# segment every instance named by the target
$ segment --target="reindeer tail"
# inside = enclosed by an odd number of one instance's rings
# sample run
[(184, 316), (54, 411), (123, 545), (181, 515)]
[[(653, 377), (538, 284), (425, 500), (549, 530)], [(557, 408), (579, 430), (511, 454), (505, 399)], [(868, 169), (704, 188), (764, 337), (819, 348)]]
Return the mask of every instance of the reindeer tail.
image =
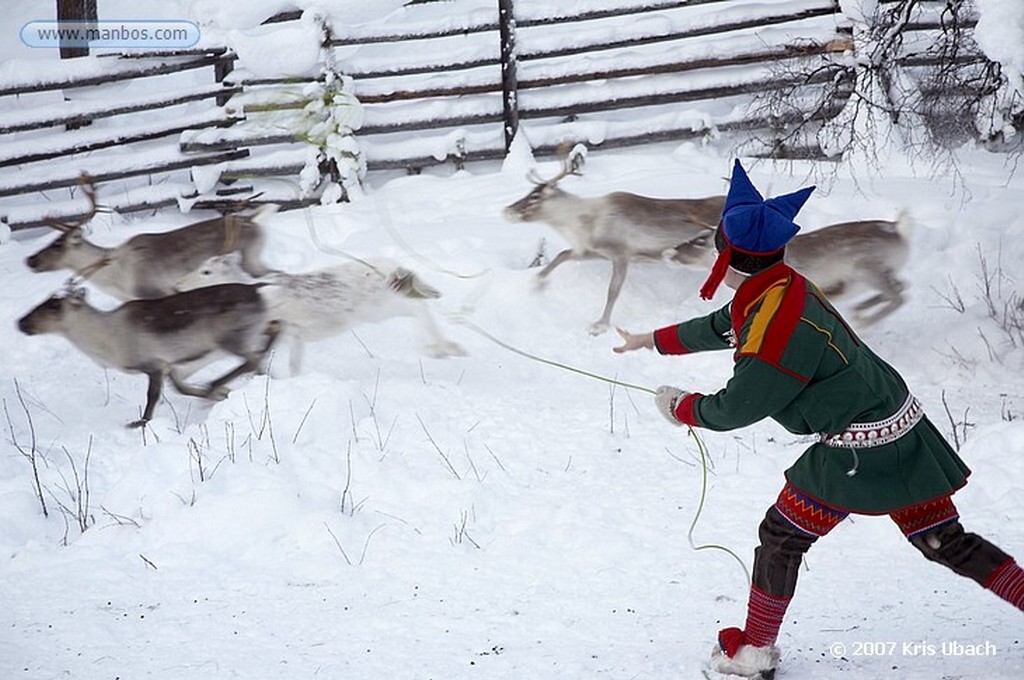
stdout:
[(915, 222), (910, 213), (910, 209), (906, 207), (902, 207), (895, 218), (894, 225), (896, 231), (906, 242), (910, 240)]

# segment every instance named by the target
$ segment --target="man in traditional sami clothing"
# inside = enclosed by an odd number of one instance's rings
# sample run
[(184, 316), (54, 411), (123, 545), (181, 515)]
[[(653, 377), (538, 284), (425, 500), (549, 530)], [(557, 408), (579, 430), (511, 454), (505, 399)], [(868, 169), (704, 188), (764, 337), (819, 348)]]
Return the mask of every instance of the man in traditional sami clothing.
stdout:
[(724, 388), (709, 396), (662, 385), (655, 396), (656, 405), (670, 422), (722, 431), (736, 429), (770, 417), (791, 432), (818, 438), (786, 472), (784, 488), (760, 525), (745, 627), (721, 630), (712, 657), (712, 668), (723, 673), (762, 679), (773, 678), (778, 664), (777, 635), (792, 596), (803, 554), (849, 514), (888, 515), (925, 557), (975, 581), (1018, 608), (1024, 610), (1024, 572), (1013, 558), (980, 536), (965, 531), (950, 496), (965, 484), (970, 470), (931, 423), (899, 374), (861, 341), (817, 287), (784, 263), (785, 245), (800, 228), (792, 221), (815, 187), (765, 200), (751, 183), (740, 163), (736, 161), (721, 221), (714, 236), (719, 255), (700, 295), (710, 300), (721, 281), (736, 291), (732, 302), (709, 315), (641, 335), (618, 329), (625, 343), (613, 349), (619, 353), (645, 348), (672, 355), (733, 348), (734, 372)]

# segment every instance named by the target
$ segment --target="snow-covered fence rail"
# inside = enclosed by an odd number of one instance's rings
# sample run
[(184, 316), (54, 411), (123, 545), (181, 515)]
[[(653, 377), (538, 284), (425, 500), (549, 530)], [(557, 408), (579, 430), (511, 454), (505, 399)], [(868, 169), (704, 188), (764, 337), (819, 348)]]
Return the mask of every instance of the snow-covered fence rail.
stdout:
[[(977, 19), (970, 0), (878, 0), (872, 17), (844, 17), (839, 0), (626, 0), (611, 8), (598, 0), (576, 0), (568, 9), (542, 0), (495, 0), (456, 14), (439, 2), (408, 6), (379, 24), (328, 27), (310, 11), (272, 17), (286, 35), (267, 36), (266, 49), (247, 45), (255, 63), (246, 64), (226, 47), (2, 64), (0, 72), (0, 220), (14, 229), (38, 225), (47, 217), (73, 219), (82, 208), (70, 199), (80, 171), (87, 170), (103, 187), (104, 203), (121, 212), (164, 207), (228, 209), (252, 193), (286, 208), (343, 199), (366, 170), (418, 170), (427, 166), (504, 158), (514, 137), (524, 137), (535, 154), (550, 156), (570, 140), (598, 148), (724, 137), (748, 155), (815, 158), (841, 154), (851, 110), (858, 105), (887, 110), (894, 121), (907, 112), (924, 117), (937, 138), (970, 134), (984, 105), (1024, 128), (1024, 112), (997, 98), (999, 74), (970, 38)], [(270, 58), (295, 51), (301, 59)]]
[[(651, 1), (589, 10), (579, 3), (570, 11), (552, 14), (551, 5), (519, 0), (500, 0), (491, 13), (471, 13), (460, 21), (428, 4), (409, 8), (379, 28), (337, 29), (329, 41), (339, 70), (354, 80), (354, 93), (364, 108), (364, 122), (357, 135), (369, 169), (418, 168), (453, 161), (458, 163), (504, 157), (512, 134), (525, 133), (536, 153), (553, 153), (567, 138), (606, 148), (659, 141), (697, 139), (730, 131), (769, 133), (788, 122), (745, 106), (759, 92), (794, 86), (810, 93), (844, 73), (830, 64), (851, 46), (849, 28), (835, 0), (795, 0), (784, 3), (725, 0)], [(826, 120), (841, 108), (846, 90), (833, 90), (834, 99), (823, 105), (808, 93), (804, 110), (791, 114), (801, 122)], [(813, 62), (817, 68), (813, 77), (779, 75), (801, 71), (795, 64)], [(788, 148), (788, 155), (814, 155), (819, 150)], [(510, 14), (504, 33), (501, 18)]]
[[(99, 183), (160, 174), (221, 162), (241, 155), (240, 151), (184, 157), (174, 149), (175, 137), (188, 129), (232, 125), (236, 117), (213, 102), (234, 92), (215, 80), (230, 71), (235, 55), (223, 47), (170, 53), (148, 53), (143, 59), (134, 55), (107, 55), (54, 62), (39, 60), (6, 63), (0, 74), (0, 103), (5, 104), (0, 115), (0, 198), (6, 198), (0, 218), (14, 229), (43, 224), (43, 217), (74, 218), (75, 202), (54, 201), (54, 190), (77, 186), (80, 170), (92, 171)], [(153, 190), (137, 192), (137, 202), (119, 200), (117, 207), (123, 211), (153, 206)], [(128, 94), (140, 81), (177, 75), (174, 86), (149, 87), (144, 94)], [(182, 114), (181, 105), (210, 100), (209, 109)], [(176, 189), (164, 192), (162, 204), (170, 204), (181, 195)], [(166, 116), (144, 115), (156, 111), (168, 111)]]
[[(33, 60), (5, 63), (0, 68), (0, 220), (13, 229), (43, 225), (46, 218), (75, 219), (81, 212), (81, 201), (73, 198), (80, 171), (88, 171), (100, 186), (105, 205), (121, 213), (177, 206), (183, 209), (229, 210), (253, 194), (263, 192), (254, 202), (273, 202), (286, 208), (317, 202), (327, 168), (314, 160), (310, 173), (310, 145), (303, 141), (311, 122), (275, 136), (264, 136), (253, 144), (254, 130), (281, 129), (276, 118), (265, 113), (294, 106), (299, 109), (310, 100), (309, 86), (318, 80), (317, 73), (303, 73), (290, 78), (261, 78), (235, 71), (236, 53), (223, 46), (179, 51), (97, 55), (61, 61)], [(222, 143), (204, 149), (203, 139), (217, 138)], [(257, 181), (273, 185), (256, 187)]]
[[(753, 156), (821, 158), (843, 153), (832, 137), (849, 121), (836, 117), (847, 107), (856, 83), (878, 77), (889, 82), (895, 120), (901, 111), (915, 110), (943, 129), (972, 124), (961, 112), (981, 108), (999, 85), (998, 67), (988, 60), (971, 38), (977, 19), (972, 0), (879, 0), (876, 5), (841, 4), (838, 0), (790, 0), (784, 3), (749, 0), (635, 0), (609, 5), (581, 0), (566, 7), (536, 0), (495, 0), (493, 5), (478, 3), (459, 18), (443, 2), (408, 6), (381, 24), (336, 28), (330, 40), (338, 70), (354, 80), (353, 91), (365, 111), (357, 136), (368, 169), (419, 169), (426, 166), (503, 158), (515, 133), (526, 135), (535, 154), (551, 154), (568, 139), (606, 148), (662, 141), (703, 140), (725, 135)], [(845, 16), (842, 8), (870, 8), (870, 16)], [(909, 85), (913, 90), (900, 91), (891, 84)]]

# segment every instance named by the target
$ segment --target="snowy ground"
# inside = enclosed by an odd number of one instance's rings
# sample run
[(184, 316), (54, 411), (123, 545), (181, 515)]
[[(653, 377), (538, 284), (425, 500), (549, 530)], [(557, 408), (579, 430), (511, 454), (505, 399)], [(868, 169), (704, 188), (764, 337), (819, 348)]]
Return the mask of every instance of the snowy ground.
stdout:
[[(506, 224), (499, 209), (526, 192), (528, 159), (519, 154), (504, 165), (445, 176), (402, 177), (370, 186), (362, 201), (275, 216), (267, 257), (273, 265), (296, 272), (343, 261), (338, 253), (394, 257), (444, 293), (433, 309), (446, 336), (462, 345), (468, 356), (439, 360), (422, 356), (415, 321), (398, 318), (309, 346), (302, 375), (288, 377), (286, 356), (275, 357), (275, 378), (241, 378), (227, 400), (214, 404), (170, 393), (145, 431), (124, 429), (144, 402), (145, 378), (102, 370), (60, 337), (24, 337), (13, 322), (64, 283), (65, 275), (29, 273), (22, 260), (53, 237), (42, 229), (20, 233), (0, 247), (3, 432), (0, 454), (0, 678), (261, 678), (699, 678), (718, 628), (743, 623), (747, 585), (741, 565), (722, 551), (692, 549), (687, 536), (700, 502), (702, 470), (694, 441), (662, 420), (650, 396), (518, 355), (475, 331), (474, 325), (520, 351), (646, 388), (668, 383), (710, 392), (722, 384), (731, 370), (728, 354), (681, 358), (611, 353), (617, 337), (586, 333), (600, 312), (610, 267), (601, 261), (567, 264), (555, 272), (543, 293), (533, 290), (531, 264), (542, 242), (549, 258), (563, 244), (546, 224)], [(965, 151), (959, 162), (960, 180), (890, 158), (882, 171), (847, 168), (818, 178), (810, 165), (749, 164), (754, 183), (773, 196), (816, 180), (821, 185), (797, 220), (808, 230), (853, 218), (891, 218), (906, 207), (915, 219), (908, 304), (863, 335), (903, 373), (940, 429), (959, 439), (974, 476), (957, 498), (966, 526), (1024, 559), (1024, 387), (1021, 336), (1003, 331), (1005, 305), (1020, 305), (1024, 180), (1004, 167), (1005, 157)], [(923, 560), (886, 518), (853, 518), (812, 549), (781, 636), (784, 678), (1020, 678), (1024, 667), (1019, 613), (973, 584)], [(770, 422), (732, 433), (701, 433), (710, 460), (707, 498), (692, 541), (724, 545), (750, 561), (758, 523), (804, 444)], [(658, 196), (699, 196), (722, 192), (730, 158), (688, 145), (590, 156), (583, 177), (564, 180), (564, 188), (587, 196), (623, 189)], [(696, 295), (704, 273), (654, 262), (633, 267), (612, 321), (637, 332), (715, 309)], [(105, 244), (198, 219), (164, 214), (131, 222), (105, 215), (94, 220), (91, 237)], [(44, 516), (26, 456), (34, 442), (48, 516)], [(983, 294), (982, 258), (993, 285)], [(109, 307), (113, 301), (94, 291), (93, 303)]]
[[(228, 400), (214, 404), (169, 393), (146, 431), (124, 429), (145, 401), (145, 378), (100, 369), (62, 338), (23, 336), (14, 322), (65, 282), (64, 274), (32, 274), (22, 260), (54, 237), (43, 229), (23, 232), (0, 244), (0, 348), (0, 432), (0, 679), (260, 679), (699, 679), (718, 628), (743, 623), (747, 584), (743, 568), (724, 552), (690, 547), (716, 543), (738, 553), (749, 568), (758, 523), (804, 444), (769, 422), (728, 434), (700, 433), (709, 457), (707, 498), (699, 515), (703, 471), (696, 442), (663, 421), (649, 395), (530, 359), (478, 333), (476, 327), (521, 352), (650, 389), (664, 383), (711, 392), (730, 375), (727, 354), (680, 358), (611, 353), (617, 337), (586, 333), (601, 309), (611, 266), (599, 261), (565, 264), (538, 293), (530, 265), (541, 247), (549, 258), (564, 244), (545, 224), (506, 224), (499, 210), (528, 191), (529, 160), (520, 152), (505, 163), (455, 174), (376, 179), (357, 202), (275, 216), (266, 259), (294, 272), (345, 262), (340, 253), (398, 259), (444, 293), (433, 308), (444, 333), (468, 354), (440, 361), (423, 356), (415, 321), (398, 318), (309, 346), (302, 375), (287, 376), (287, 353), (274, 357), (274, 378), (241, 378)], [(1024, 181), (1012, 158), (965, 151), (954, 168), (887, 157), (879, 167), (747, 163), (756, 185), (772, 196), (815, 182), (821, 185), (797, 220), (808, 230), (860, 217), (890, 219), (906, 208), (915, 221), (908, 304), (863, 334), (873, 347), (902, 371), (940, 429), (956, 440), (975, 475), (956, 499), (967, 526), (1023, 560), (1024, 339), (1006, 318), (1021, 319)], [(812, 549), (780, 638), (784, 679), (1015, 679), (1024, 675), (1020, 614), (975, 585), (923, 560), (886, 518), (853, 518)], [(582, 178), (568, 178), (562, 186), (585, 196), (623, 189), (668, 198), (723, 193), (731, 162), (726, 152), (687, 145), (591, 155)], [(654, 262), (633, 267), (612, 320), (636, 332), (714, 310), (696, 295), (705, 273)], [(203, 28), (244, 29), (284, 3), (307, 9), (320, 2), (260, 0), (238, 8), (210, 0), (160, 3), (159, 16), (204, 18)], [(140, 231), (166, 230), (208, 216), (165, 214), (124, 219), (100, 215), (89, 237), (111, 246)], [(985, 0), (984, 44), (1011, 51), (1023, 29), (1015, 4)], [(336, 1), (330, 7), (354, 22), (384, 15), (403, 3)], [(43, 16), (36, 0), (17, 0), (8, 7), (11, 27)], [(0, 59), (42, 58), (13, 39), (0, 47)], [(101, 16), (131, 16), (136, 3), (101, 0)], [(43, 493), (38, 498), (29, 457), (34, 449)], [(1007, 73), (1020, 79), (1013, 54), (1001, 58)], [(114, 300), (92, 291), (93, 303), (110, 308)], [(845, 11), (873, 3), (842, 0)]]

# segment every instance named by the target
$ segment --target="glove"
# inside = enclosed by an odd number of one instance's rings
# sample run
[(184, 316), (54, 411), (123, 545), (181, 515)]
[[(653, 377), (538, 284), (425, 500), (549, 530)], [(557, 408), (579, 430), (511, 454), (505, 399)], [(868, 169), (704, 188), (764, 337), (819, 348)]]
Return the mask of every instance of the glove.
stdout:
[(655, 402), (659, 410), (666, 419), (673, 424), (678, 426), (684, 424), (675, 416), (675, 410), (680, 400), (691, 393), (675, 387), (663, 385), (657, 388), (655, 396)]

